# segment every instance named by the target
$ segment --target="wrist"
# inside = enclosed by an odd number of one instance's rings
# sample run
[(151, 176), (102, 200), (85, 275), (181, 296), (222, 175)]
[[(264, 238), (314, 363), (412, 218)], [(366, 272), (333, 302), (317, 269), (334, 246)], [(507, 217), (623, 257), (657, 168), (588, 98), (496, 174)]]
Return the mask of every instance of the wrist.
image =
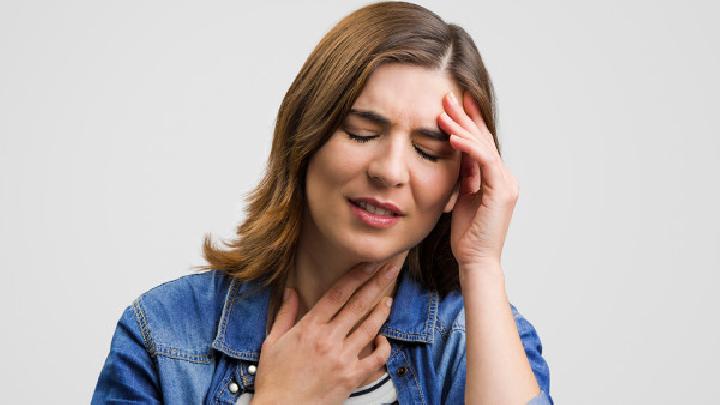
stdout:
[(504, 272), (499, 261), (488, 261), (484, 262), (479, 262), (459, 265), (459, 278), (460, 284), (463, 288), (470, 283), (474, 284), (479, 281), (482, 284), (490, 285), (496, 283), (504, 284), (505, 278)]
[(490, 260), (478, 261), (470, 263), (459, 263), (458, 266), (460, 273), (472, 273), (495, 274), (504, 274), (502, 266), (499, 260), (489, 259)]

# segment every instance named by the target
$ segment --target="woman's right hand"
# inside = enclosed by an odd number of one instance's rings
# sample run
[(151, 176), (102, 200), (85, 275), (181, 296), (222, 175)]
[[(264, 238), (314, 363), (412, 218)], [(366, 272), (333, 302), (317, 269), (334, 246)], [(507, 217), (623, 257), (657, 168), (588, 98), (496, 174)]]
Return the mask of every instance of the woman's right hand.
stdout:
[[(255, 381), (254, 405), (283, 403), (342, 404), (357, 387), (385, 364), (392, 348), (386, 338), (377, 332), (390, 314), (391, 299), (386, 298), (373, 306), (397, 277), (406, 255), (402, 254), (382, 264), (362, 264), (345, 273), (295, 325), (299, 298), (294, 290), (286, 289), (286, 296), (271, 329), (262, 346)], [(359, 360), (358, 355), (374, 338), (376, 349), (365, 358)], [(359, 325), (355, 326), (372, 308), (371, 312)]]

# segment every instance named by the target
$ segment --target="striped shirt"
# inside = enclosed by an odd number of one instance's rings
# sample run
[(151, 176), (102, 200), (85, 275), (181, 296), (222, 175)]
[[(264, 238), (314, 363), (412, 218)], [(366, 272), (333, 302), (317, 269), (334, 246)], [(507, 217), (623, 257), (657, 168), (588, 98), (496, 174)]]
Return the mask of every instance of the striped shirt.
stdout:
[[(347, 399), (343, 403), (343, 405), (398, 405), (396, 389), (389, 374), (386, 372), (376, 380), (353, 391)], [(252, 397), (253, 393), (244, 393), (237, 400), (236, 405), (248, 405)]]

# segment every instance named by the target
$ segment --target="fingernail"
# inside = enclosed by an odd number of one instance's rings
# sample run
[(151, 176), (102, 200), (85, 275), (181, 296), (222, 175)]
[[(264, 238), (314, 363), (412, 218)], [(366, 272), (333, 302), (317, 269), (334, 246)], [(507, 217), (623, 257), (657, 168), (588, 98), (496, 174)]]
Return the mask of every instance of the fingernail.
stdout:
[(457, 99), (456, 98), (453, 93), (450, 93), (450, 100), (452, 104), (457, 105), (458, 103)]
[(283, 297), (283, 301), (286, 301), (289, 296), (289, 288), (285, 288), (284, 290)]
[(385, 304), (387, 307), (391, 307), (393, 299), (389, 297), (385, 300)]

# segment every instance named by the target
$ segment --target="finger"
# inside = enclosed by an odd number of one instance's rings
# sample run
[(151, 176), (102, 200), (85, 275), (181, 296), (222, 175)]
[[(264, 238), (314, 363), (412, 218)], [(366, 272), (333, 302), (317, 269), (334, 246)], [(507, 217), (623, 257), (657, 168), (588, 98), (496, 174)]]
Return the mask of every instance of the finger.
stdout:
[(326, 323), (329, 322), (348, 300), (354, 292), (373, 276), (382, 265), (382, 263), (362, 263), (355, 266), (341, 277), (320, 299), (304, 317), (310, 322)]
[(481, 186), (481, 173), (477, 164), (467, 153), (462, 153), (462, 172), (460, 190), (460, 195), (475, 193)]
[(446, 113), (456, 122), (461, 126), (467, 130), (471, 130), (476, 127), (475, 122), (467, 115), (458, 101), (454, 96), (452, 92), (450, 92), (444, 97), (443, 104)]
[(345, 349), (354, 354), (358, 354), (367, 344), (371, 342), (387, 319), (390, 314), (392, 299), (388, 297), (376, 305), (370, 314), (347, 338), (345, 342)]
[(472, 127), (472, 131), (462, 126), (451, 117), (446, 112), (442, 112), (439, 116), (438, 125), (449, 134), (454, 134), (470, 140), (476, 140), (485, 144), (495, 150), (495, 145), (493, 137), (489, 133), (486, 135), (481, 134), (479, 129)]
[(479, 164), (482, 177), (487, 183), (489, 187), (494, 187), (502, 176), (501, 167), (496, 163), (500, 160), (496, 155), (480, 142), (467, 139), (451, 133), (450, 139), (450, 143), (452, 147), (462, 152), (467, 154)]
[(391, 346), (387, 339), (384, 335), (377, 335), (375, 342), (375, 350), (368, 356), (358, 361), (357, 369), (368, 375), (376, 371), (381, 367), (386, 364), (391, 352)]
[(493, 147), (496, 147), (496, 145), (494, 137), (488, 128), (484, 120), (477, 104), (470, 93), (466, 91), (463, 94), (463, 107), (467, 114), (474, 123), (479, 130), (482, 137), (487, 139), (488, 141), (492, 143)]
[(401, 266), (394, 263), (390, 263), (379, 271), (361, 288), (350, 299), (331, 322), (333, 333), (345, 337), (349, 332), (375, 305), (386, 293), (388, 288), (397, 277)]
[(467, 129), (463, 127), (454, 119), (450, 116), (443, 110), (440, 115), (439, 125), (446, 133), (458, 135), (467, 138), (479, 138), (479, 136), (473, 135)]
[(484, 120), (475, 101), (474, 100), (471, 93), (466, 90), (463, 94), (463, 107), (467, 114), (470, 118), (476, 125), (480, 130), (484, 129), (488, 131)]
[(293, 288), (286, 288), (283, 302), (279, 310), (270, 332), (266, 338), (266, 341), (273, 341), (282, 336), (290, 329), (294, 326), (298, 308), (298, 298)]
[[(486, 160), (499, 156), (494, 146), (493, 140), (489, 137), (482, 138), (482, 137), (470, 134), (470, 132), (463, 128), (453, 120), (444, 111), (440, 116), (439, 124), (441, 128), (451, 135), (451, 140), (454, 134), (456, 138), (460, 138), (466, 141), (465, 143), (473, 145), (477, 145), (480, 151), (490, 151), (485, 154)], [(470, 189), (477, 190), (480, 186), (481, 173), (478, 164), (476, 155), (466, 156), (470, 153), (464, 153), (462, 163), (462, 173), (465, 177), (473, 180), (467, 184), (469, 185), (466, 189)], [(465, 152), (464, 148), (459, 150)], [(451, 145), (454, 143), (451, 141)]]

